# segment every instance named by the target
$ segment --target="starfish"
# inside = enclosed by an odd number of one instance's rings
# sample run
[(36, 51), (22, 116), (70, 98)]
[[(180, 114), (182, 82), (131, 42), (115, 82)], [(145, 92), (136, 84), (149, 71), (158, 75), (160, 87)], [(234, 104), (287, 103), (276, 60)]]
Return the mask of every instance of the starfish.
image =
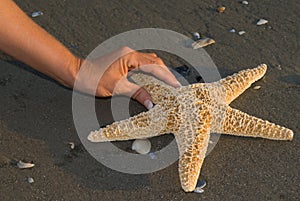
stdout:
[(173, 133), (177, 143), (180, 157), (178, 166), (181, 185), (184, 191), (190, 192), (195, 189), (200, 172), (201, 167), (203, 163), (209, 142), (210, 133), (217, 133), (250, 137), (258, 137), (276, 140), (292, 140), (293, 136), (293, 131), (289, 129), (247, 114), (236, 109), (232, 108), (228, 105), (255, 82), (263, 77), (266, 72), (267, 67), (264, 63), (255, 68), (244, 70), (220, 80), (216, 82), (208, 83), (197, 83), (177, 88), (174, 88), (151, 76), (142, 73), (134, 74), (132, 77), (134, 81), (145, 88), (150, 94), (155, 105), (153, 109), (139, 114), (128, 119), (117, 122), (100, 129), (101, 130), (91, 132), (88, 136), (88, 140), (95, 142), (101, 142), (122, 140), (139, 139), (152, 137), (168, 133)]

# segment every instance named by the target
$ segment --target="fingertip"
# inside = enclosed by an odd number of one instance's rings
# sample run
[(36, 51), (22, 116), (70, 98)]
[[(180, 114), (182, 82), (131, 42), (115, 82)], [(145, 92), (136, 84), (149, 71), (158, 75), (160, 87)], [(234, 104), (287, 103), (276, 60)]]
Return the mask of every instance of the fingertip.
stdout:
[(143, 88), (142, 87), (140, 88), (133, 94), (132, 98), (136, 100), (143, 105), (149, 110), (149, 109), (153, 108), (153, 102), (152, 102), (150, 94)]
[(144, 101), (143, 105), (149, 110), (153, 108), (153, 106), (154, 106), (152, 101), (147, 99), (147, 100)]

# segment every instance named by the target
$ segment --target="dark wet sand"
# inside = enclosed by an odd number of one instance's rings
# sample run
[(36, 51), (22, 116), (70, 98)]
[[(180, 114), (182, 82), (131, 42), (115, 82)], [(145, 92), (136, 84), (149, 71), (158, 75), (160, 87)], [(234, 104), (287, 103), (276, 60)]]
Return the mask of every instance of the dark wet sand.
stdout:
[[(100, 43), (117, 34), (133, 29), (151, 27), (169, 29), (190, 36), (190, 32), (198, 31), (217, 40), (216, 44), (205, 48), (219, 69), (222, 77), (237, 71), (263, 63), (268, 64), (269, 68), (264, 79), (255, 83), (262, 86), (260, 90), (249, 89), (234, 102), (232, 106), (256, 116), (290, 128), (295, 132), (294, 140), (289, 142), (226, 136), (222, 136), (215, 148), (206, 159), (203, 165), (200, 178), (205, 179), (208, 183), (203, 194), (185, 193), (181, 190), (176, 163), (161, 171), (144, 175), (132, 175), (116, 172), (99, 163), (89, 155), (82, 146), (75, 130), (72, 115), (72, 91), (63, 87), (3, 54), (0, 55), (0, 115), (0, 200), (189, 200), (296, 200), (300, 197), (299, 188), (300, 146), (299, 142), (300, 96), (299, 37), (299, 4), (296, 0), (282, 1), (251, 1), (246, 7), (237, 1), (122, 1), (107, 1), (91, 0), (87, 2), (82, 0), (64, 1), (21, 1), (17, 1), (27, 14), (40, 9), (45, 15), (33, 19), (57, 38), (75, 53), (83, 57), (87, 55)], [(102, 125), (112, 121), (109, 109), (110, 99), (98, 99), (97, 105), (102, 114), (107, 114), (103, 120)], [(9, 163), (11, 159), (33, 161), (36, 165), (32, 170), (20, 170)], [(266, 18), (270, 22), (265, 26), (257, 27), (254, 23), (259, 18)], [(161, 54), (167, 64), (178, 65), (171, 55)], [(227, 8), (224, 14), (215, 13), (215, 6), (224, 4)], [(233, 27), (247, 32), (242, 36), (227, 32)], [(136, 113), (142, 111), (142, 107), (133, 102), (132, 110)], [(78, 149), (70, 151), (68, 142), (76, 142)], [(170, 140), (171, 136), (162, 136), (156, 140), (163, 142)], [(35, 181), (32, 185), (26, 182), (26, 177), (33, 177)], [(282, 71), (274, 67), (281, 65)], [(126, 143), (121, 146), (130, 146)]]

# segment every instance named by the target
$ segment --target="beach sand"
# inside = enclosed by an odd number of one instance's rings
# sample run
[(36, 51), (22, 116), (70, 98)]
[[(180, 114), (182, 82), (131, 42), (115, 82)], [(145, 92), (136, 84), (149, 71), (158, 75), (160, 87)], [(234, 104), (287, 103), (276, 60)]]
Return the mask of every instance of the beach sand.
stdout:
[[(298, 200), (300, 196), (299, 189), (300, 146), (299, 133), (300, 107), (299, 26), (299, 3), (295, 0), (283, 1), (261, 0), (249, 1), (249, 5), (243, 5), (238, 1), (212, 1), (208, 0), (198, 1), (130, 1), (69, 0), (63, 1), (42, 1), (38, 0), (26, 1), (17, 0), (18, 5), (28, 14), (35, 11), (43, 11), (44, 15), (33, 19), (53, 35), (73, 52), (84, 58), (98, 45), (116, 34), (139, 28), (162, 28), (172, 30), (190, 37), (192, 32), (199, 32), (216, 40), (216, 44), (204, 48), (214, 61), (223, 77), (243, 69), (254, 67), (265, 62), (269, 67), (264, 79), (254, 84), (262, 86), (259, 90), (249, 89), (230, 105), (250, 114), (290, 128), (295, 132), (293, 141), (276, 141), (228, 136), (222, 136), (214, 149), (206, 158), (202, 167), (200, 178), (208, 181), (203, 194), (185, 193), (181, 188), (177, 167), (177, 162), (160, 171), (143, 175), (131, 175), (111, 170), (95, 160), (82, 146), (75, 130), (72, 115), (72, 90), (65, 88), (48, 78), (3, 54), (0, 54), (0, 177), (0, 200), (162, 200)], [(96, 99), (97, 109), (104, 117), (100, 123), (104, 125), (113, 122), (110, 111), (110, 99)], [(37, 165), (29, 170), (21, 170), (11, 164), (12, 160), (23, 160), (32, 161)], [(173, 56), (165, 53), (158, 53), (168, 65), (178, 65)], [(133, 101), (132, 108), (134, 113), (142, 112), (143, 107)], [(163, 143), (172, 140), (171, 135), (164, 135), (155, 140)], [(270, 23), (256, 27), (255, 22), (260, 18), (266, 18)], [(228, 31), (232, 28), (247, 31), (243, 36)], [(223, 4), (226, 8), (225, 13), (217, 13), (214, 9)], [(71, 151), (68, 142), (74, 142), (77, 148)], [(34, 178), (35, 182), (30, 185), (27, 181), (28, 176)], [(126, 142), (119, 146), (130, 146), (130, 142)]]

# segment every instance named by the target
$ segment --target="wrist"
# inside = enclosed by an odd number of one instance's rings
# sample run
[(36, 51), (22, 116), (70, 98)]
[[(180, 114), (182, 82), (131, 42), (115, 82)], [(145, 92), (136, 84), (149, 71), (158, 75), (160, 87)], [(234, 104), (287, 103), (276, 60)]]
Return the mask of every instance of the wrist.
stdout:
[(62, 82), (61, 83), (65, 86), (72, 88), (73, 88), (74, 84), (76, 80), (77, 75), (84, 60), (80, 58), (74, 56), (70, 62), (66, 64), (65, 69), (67, 69), (67, 75), (64, 77), (68, 78)]

